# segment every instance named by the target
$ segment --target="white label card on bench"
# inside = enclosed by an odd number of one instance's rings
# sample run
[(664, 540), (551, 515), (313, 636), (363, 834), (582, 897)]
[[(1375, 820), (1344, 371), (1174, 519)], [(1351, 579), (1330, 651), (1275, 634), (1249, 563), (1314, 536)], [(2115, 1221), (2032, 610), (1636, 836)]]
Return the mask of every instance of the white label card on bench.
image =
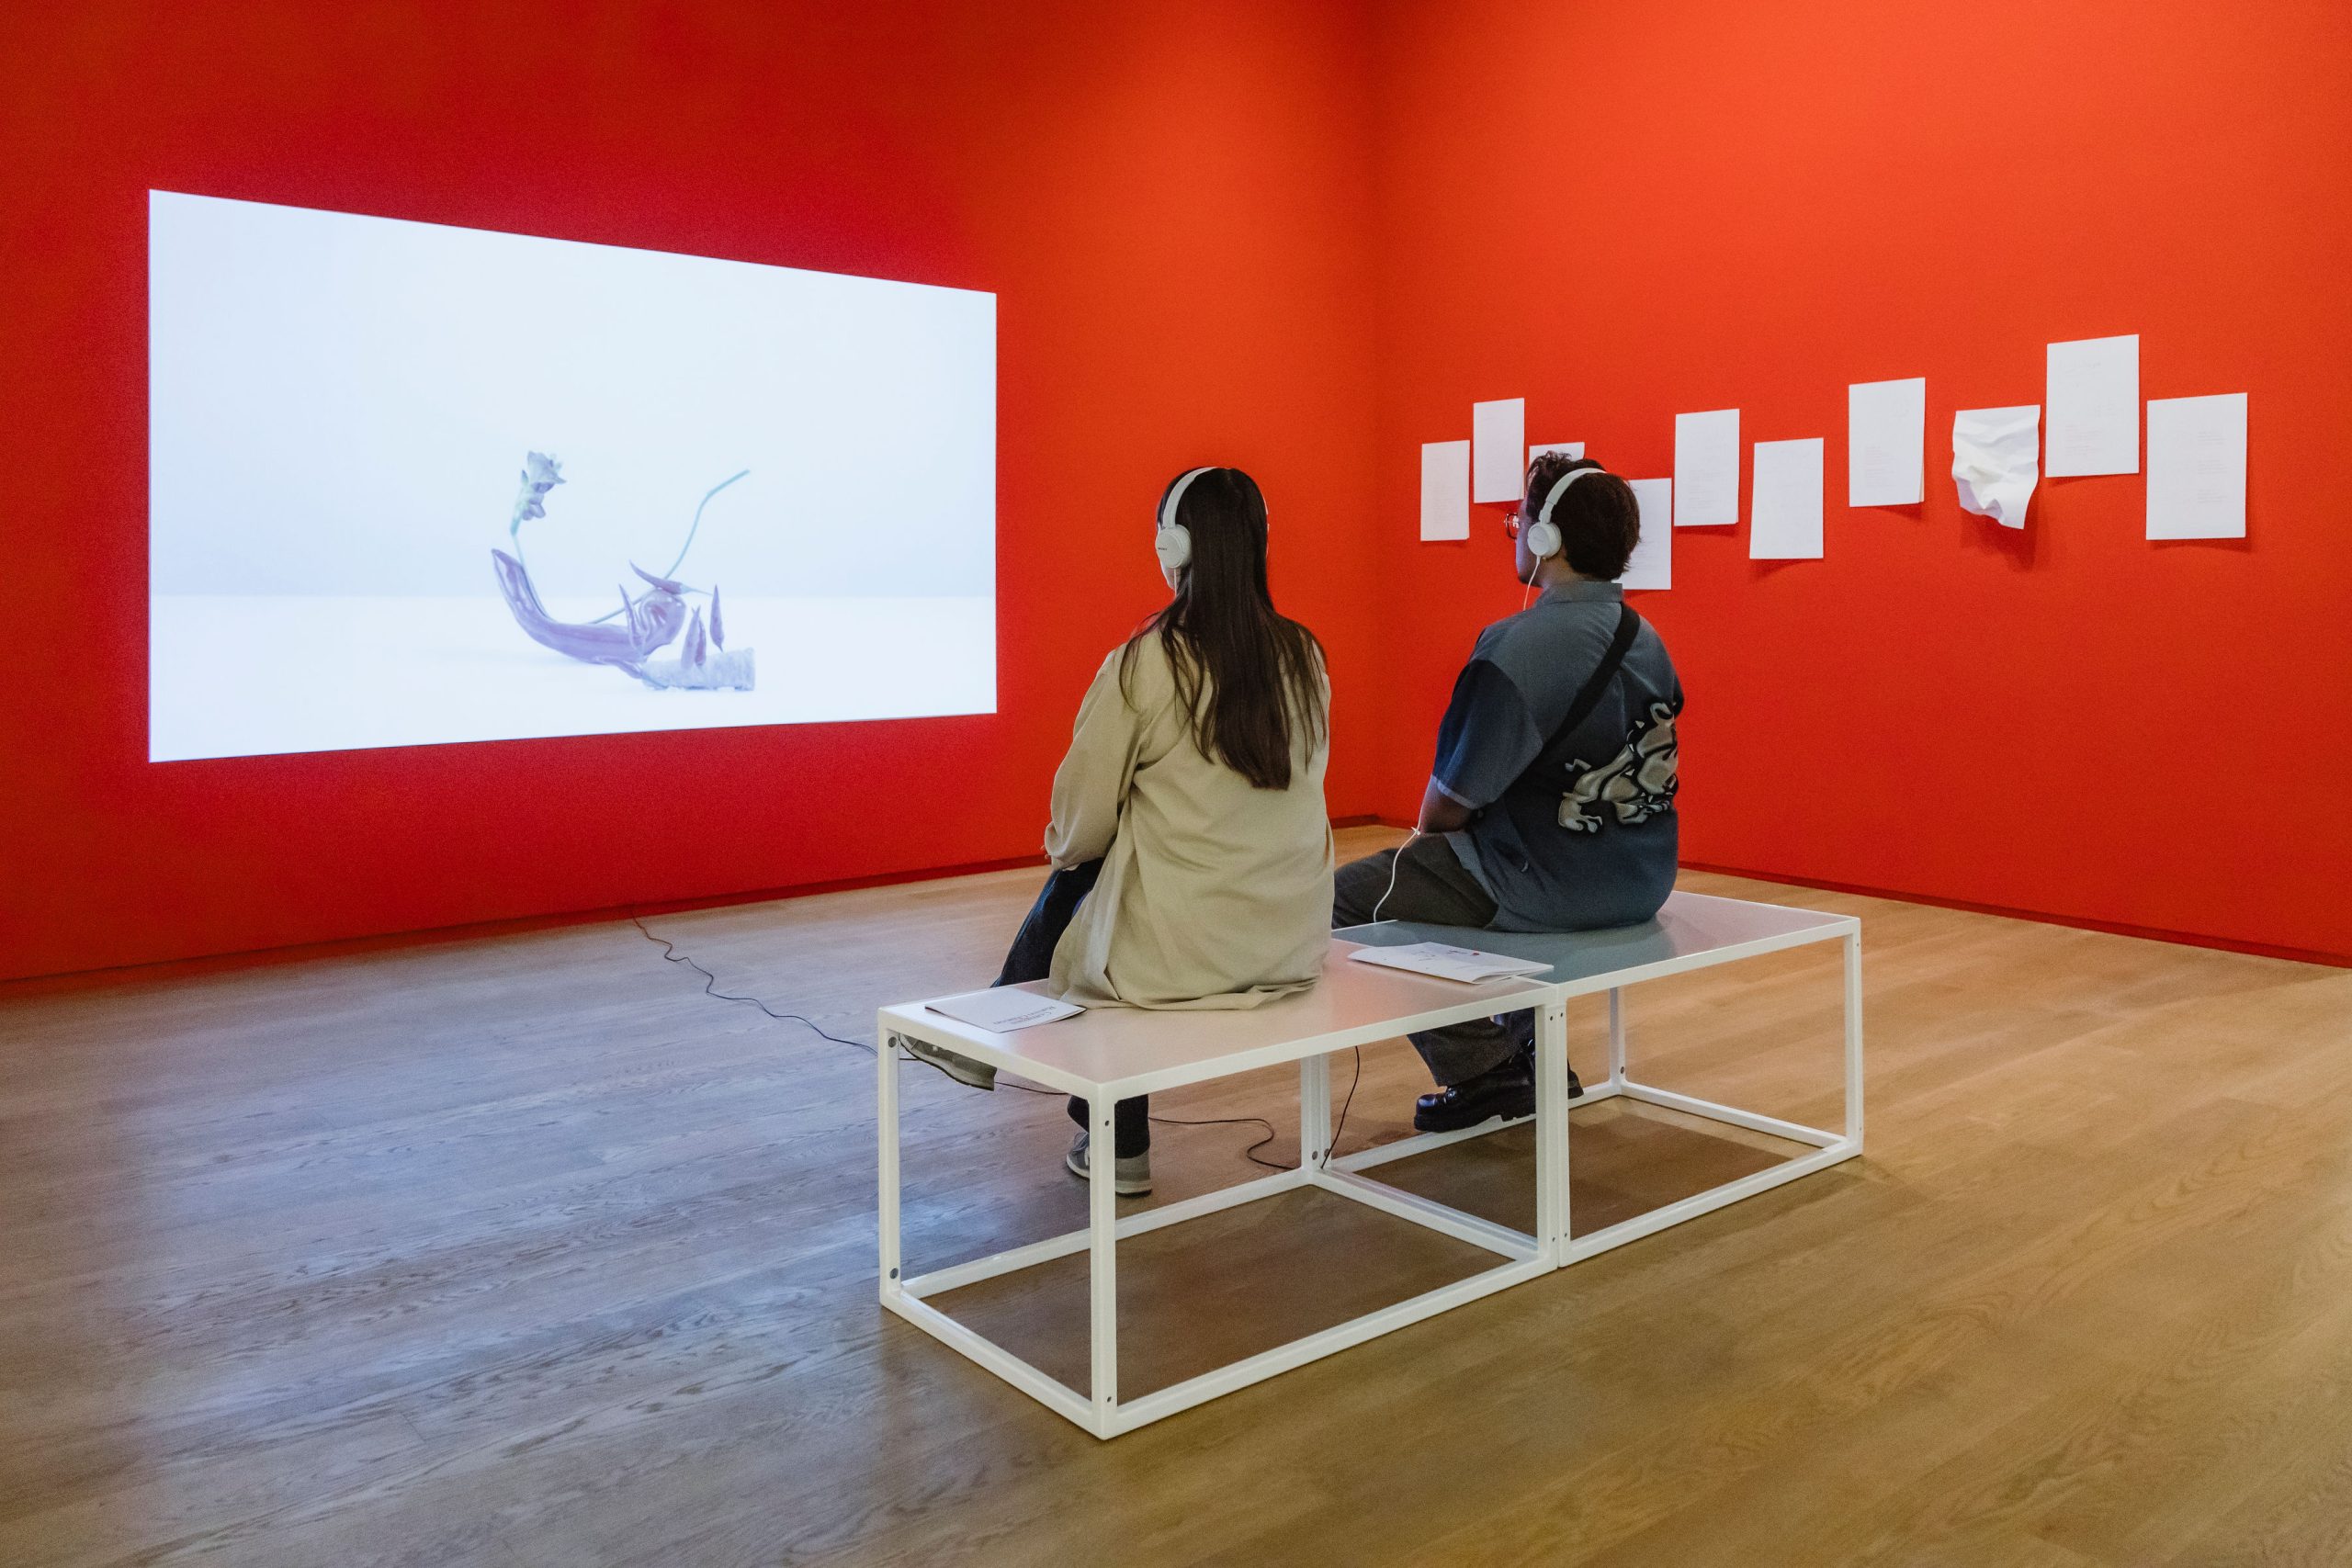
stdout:
[(1553, 964), (1432, 942), (1389, 947), (1360, 947), (1349, 954), (1352, 960), (1465, 983), (1477, 983), (1500, 977), (1542, 973), (1553, 968)]
[(1005, 1032), (1069, 1018), (1087, 1010), (1082, 1007), (1013, 987), (1006, 987), (978, 991), (934, 1000), (923, 1004), (930, 1010), (993, 1032)]

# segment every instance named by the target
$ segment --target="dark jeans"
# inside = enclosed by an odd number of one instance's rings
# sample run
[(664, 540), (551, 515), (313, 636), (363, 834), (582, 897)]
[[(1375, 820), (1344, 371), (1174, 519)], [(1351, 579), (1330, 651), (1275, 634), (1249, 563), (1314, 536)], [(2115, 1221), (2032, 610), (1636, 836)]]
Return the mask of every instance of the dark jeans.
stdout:
[[(995, 985), (1007, 986), (1048, 978), (1056, 945), (1097, 882), (1103, 863), (1099, 859), (1053, 872), (1017, 932)], [(1148, 1096), (1117, 1102), (1114, 1113), (1114, 1158), (1129, 1158), (1147, 1152), (1150, 1142)], [(1074, 1097), (1069, 1100), (1069, 1116), (1082, 1128), (1088, 1125), (1088, 1102)]]
[[(1450, 842), (1440, 835), (1415, 839), (1400, 850), (1385, 851), (1340, 867), (1335, 876), (1334, 929), (1371, 922), (1376, 906), (1381, 919), (1480, 928), (1491, 925), (1498, 905), (1461, 863)], [(1453, 1086), (1500, 1066), (1533, 1040), (1533, 1014), (1523, 1010), (1498, 1020), (1480, 1019), (1408, 1036), (1440, 1085)]]

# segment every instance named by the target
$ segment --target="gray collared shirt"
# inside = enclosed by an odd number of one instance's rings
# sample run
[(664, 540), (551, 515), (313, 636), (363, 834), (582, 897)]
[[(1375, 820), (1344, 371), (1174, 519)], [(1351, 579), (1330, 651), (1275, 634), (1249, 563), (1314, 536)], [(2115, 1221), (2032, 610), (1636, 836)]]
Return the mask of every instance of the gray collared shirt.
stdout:
[(1498, 902), (1498, 929), (1574, 930), (1639, 922), (1653, 916), (1672, 887), (1678, 861), (1675, 727), (1684, 698), (1670, 659), (1655, 628), (1645, 623), (1598, 704), (1571, 734), (1552, 743), (1577, 693), (1600, 664), (1616, 631), (1623, 597), (1615, 584), (1578, 580), (1554, 585), (1527, 609), (1485, 628), (1457, 681), (1441, 728), (1432, 779), (1443, 793), (1476, 814), (1466, 829), (1447, 835), (1465, 865)]

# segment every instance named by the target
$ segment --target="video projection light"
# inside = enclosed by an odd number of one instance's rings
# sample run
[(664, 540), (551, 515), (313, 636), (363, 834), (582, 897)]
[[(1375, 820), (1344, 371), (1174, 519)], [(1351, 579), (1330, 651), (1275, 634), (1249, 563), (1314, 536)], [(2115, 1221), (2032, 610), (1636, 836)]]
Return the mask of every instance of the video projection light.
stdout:
[(994, 712), (995, 297), (989, 293), (190, 195), (150, 192), (150, 759), (164, 761), (586, 734)]

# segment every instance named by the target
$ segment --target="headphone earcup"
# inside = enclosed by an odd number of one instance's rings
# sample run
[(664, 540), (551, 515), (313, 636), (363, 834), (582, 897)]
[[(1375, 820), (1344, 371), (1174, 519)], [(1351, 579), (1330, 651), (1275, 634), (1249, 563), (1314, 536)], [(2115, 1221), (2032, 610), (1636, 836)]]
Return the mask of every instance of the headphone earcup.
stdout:
[(1159, 528), (1155, 535), (1155, 553), (1164, 570), (1173, 572), (1188, 566), (1192, 556), (1192, 543), (1189, 530), (1181, 525)]
[(1562, 548), (1563, 541), (1558, 526), (1547, 522), (1538, 522), (1528, 528), (1524, 536), (1524, 543), (1531, 555), (1539, 560), (1547, 559), (1558, 554)]

